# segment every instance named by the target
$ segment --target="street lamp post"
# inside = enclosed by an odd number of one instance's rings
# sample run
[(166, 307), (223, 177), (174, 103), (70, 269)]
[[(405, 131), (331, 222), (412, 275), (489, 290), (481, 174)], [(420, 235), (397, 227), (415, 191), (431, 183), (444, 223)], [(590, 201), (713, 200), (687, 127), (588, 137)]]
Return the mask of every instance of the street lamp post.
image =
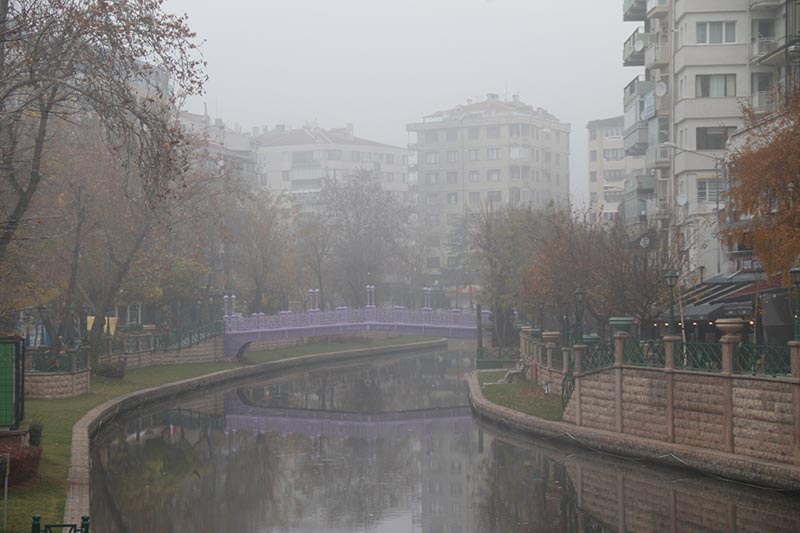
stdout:
[(794, 333), (794, 341), (800, 341), (800, 262), (790, 269), (790, 275), (795, 291)]
[(675, 271), (670, 271), (665, 274), (666, 282), (669, 289), (669, 334), (674, 336), (677, 332), (674, 311), (674, 288), (678, 279), (678, 275)]
[(576, 344), (583, 344), (583, 308), (585, 297), (585, 289), (578, 287), (575, 292), (576, 308), (576, 340)]
[(430, 311), (431, 309), (431, 294), (432, 288), (428, 287), (424, 287), (423, 289), (424, 293), (424, 305), (423, 310), (426, 311)]
[(224, 307), (224, 318), (227, 318), (229, 315), (229, 295), (225, 294), (223, 297)]

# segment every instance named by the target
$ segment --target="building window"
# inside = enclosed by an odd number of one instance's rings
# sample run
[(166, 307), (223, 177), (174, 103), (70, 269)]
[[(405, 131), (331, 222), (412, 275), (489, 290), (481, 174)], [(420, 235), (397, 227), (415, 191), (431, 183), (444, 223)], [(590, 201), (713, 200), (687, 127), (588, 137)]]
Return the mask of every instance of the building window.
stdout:
[(612, 170), (605, 170), (603, 173), (603, 177), (604, 181), (609, 182), (615, 182), (622, 181), (625, 177), (625, 169), (614, 169)]
[(426, 173), (425, 176), (425, 181), (427, 185), (438, 185), (439, 181), (439, 174), (437, 173)]
[(697, 44), (727, 44), (736, 42), (736, 22), (698, 22), (696, 28)]
[(491, 126), (487, 127), (487, 138), (491, 139), (495, 139), (500, 137), (500, 127), (498, 126)]
[(282, 171), (282, 180), (285, 181), (290, 181), (291, 179), (291, 172), (289, 171)]
[(434, 164), (439, 163), (439, 156), (440, 156), (438, 152), (427, 152), (425, 155), (425, 162), (428, 164)]
[(724, 180), (718, 179), (697, 179), (697, 202), (719, 202), (721, 199), (722, 193), (726, 192), (724, 185)]
[(447, 154), (447, 161), (450, 162), (457, 162), (459, 158), (458, 159), (459, 152), (457, 151), (448, 151)]
[(361, 160), (360, 156), (360, 152), (356, 151), (352, 151), (354, 152), (351, 152), (351, 161), (355, 162), (359, 162)]
[(604, 138), (613, 139), (622, 137), (622, 126), (615, 126), (613, 127), (605, 127), (603, 131)]
[(480, 182), (480, 171), (478, 170), (470, 170), (469, 173), (469, 182), (473, 183), (477, 183)]
[(696, 129), (696, 150), (725, 150), (728, 137), (736, 132), (736, 127), (701, 127)]
[(596, 192), (592, 192), (590, 195), (590, 203), (595, 204), (597, 203), (598, 195)]
[(530, 157), (530, 147), (522, 145), (512, 145), (509, 149), (509, 155), (510, 159), (515, 160), (528, 160)]
[(459, 264), (459, 257), (457, 256), (448, 256), (447, 259), (447, 266), (451, 268), (456, 268)]
[(430, 205), (435, 205), (439, 204), (439, 194), (437, 193), (432, 193), (427, 195), (427, 203)]
[(333, 160), (338, 161), (342, 159), (342, 154), (341, 150), (328, 150), (327, 153), (327, 159), (329, 160)]
[(590, 150), (590, 161), (597, 161), (597, 152), (596, 150), (592, 150), (591, 152)]
[(500, 156), (500, 149), (495, 147), (496, 148), (488, 148), (487, 151), (487, 159), (490, 160), (498, 160)]
[(394, 154), (387, 153), (385, 156), (386, 163), (389, 164), (394, 164)]
[(604, 201), (611, 203), (617, 203), (621, 201), (623, 196), (623, 191), (604, 191)]
[(468, 156), (470, 161), (478, 161), (479, 159), (479, 150), (475, 149), (471, 149), (473, 150), (469, 150)]
[(426, 264), (427, 268), (439, 268), (440, 266), (440, 257), (436, 256), (431, 256), (433, 257), (427, 257), (426, 260)]
[(492, 203), (498, 203), (502, 202), (502, 191), (488, 191), (487, 194), (487, 202)]
[(521, 178), (521, 167), (516, 166), (512, 166), (511, 168), (510, 166), (510, 175), (511, 179), (517, 180)]
[(427, 131), (423, 133), (423, 142), (426, 144), (434, 144), (438, 142), (438, 132), (436, 131)]
[(458, 172), (451, 171), (446, 173), (446, 180), (448, 184), (457, 184), (458, 182)]
[(550, 151), (546, 150), (544, 152), (544, 163), (548, 165), (552, 162), (552, 154)]
[(594, 182), (593, 183), (597, 181), (597, 172), (595, 171), (591, 171), (590, 174), (590, 182)]
[(596, 141), (597, 139), (597, 130), (594, 128), (590, 128), (589, 131), (589, 137), (590, 141)]
[(604, 160), (609, 161), (621, 161), (624, 157), (624, 149), (604, 149), (603, 154)]
[(469, 127), (468, 130), (468, 139), (472, 140), (476, 140), (480, 139), (480, 128), (478, 127)]
[(731, 97), (736, 96), (736, 78), (735, 74), (720, 74), (716, 75), (696, 75), (696, 98), (713, 97)]
[(453, 142), (453, 141), (457, 141), (458, 137), (458, 132), (457, 128), (449, 128), (445, 130), (445, 135), (446, 141)]
[(474, 191), (476, 192), (470, 192), (469, 195), (469, 200), (470, 204), (476, 205), (480, 203), (480, 192)]
[(451, 192), (447, 193), (447, 204), (452, 205), (457, 205), (458, 203), (458, 193), (456, 192)]
[(392, 172), (385, 172), (384, 176), (386, 182), (393, 182), (394, 180), (394, 173)]
[(499, 169), (490, 169), (487, 173), (487, 180), (491, 182), (496, 182), (500, 180), (501, 174), (501, 170)]

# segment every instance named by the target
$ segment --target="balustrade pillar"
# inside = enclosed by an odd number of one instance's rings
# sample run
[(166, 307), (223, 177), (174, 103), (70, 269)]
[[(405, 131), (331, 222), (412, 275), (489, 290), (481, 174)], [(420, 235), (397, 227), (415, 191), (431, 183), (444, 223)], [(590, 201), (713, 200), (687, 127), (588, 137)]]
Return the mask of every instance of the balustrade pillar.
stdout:
[(789, 341), (791, 362), (792, 380), (793, 422), (793, 455), (795, 464), (800, 466), (800, 341)]
[(666, 401), (666, 428), (667, 442), (675, 442), (674, 411), (674, 389), (675, 349), (677, 345), (682, 339), (680, 336), (666, 336), (663, 338), (665, 353), (665, 385), (666, 389), (665, 393)]
[(615, 361), (614, 365), (615, 389), (615, 427), (616, 431), (621, 433), (624, 431), (623, 414), (623, 374), (624, 352), (624, 345), (630, 334), (624, 331), (616, 331), (613, 336), (615, 345)]
[(540, 373), (541, 378), (546, 382), (552, 380), (552, 373), (553, 361), (556, 356), (557, 345), (556, 341), (560, 336), (560, 332), (554, 331), (550, 331), (542, 333), (542, 337), (545, 341), (547, 376), (544, 376)]
[(587, 349), (587, 345), (578, 344), (573, 347), (574, 353), (574, 374), (575, 384), (573, 394), (575, 410), (575, 414), (574, 423), (579, 426), (582, 425), (582, 396), (581, 387), (583, 371), (583, 358), (584, 354)]
[(734, 453), (733, 404), (732, 376), (734, 352), (741, 339), (738, 333), (744, 326), (744, 320), (737, 318), (719, 319), (715, 322), (716, 327), (724, 333), (720, 340), (722, 351), (721, 369), (723, 396), (722, 400), (723, 414), (723, 444), (725, 451)]

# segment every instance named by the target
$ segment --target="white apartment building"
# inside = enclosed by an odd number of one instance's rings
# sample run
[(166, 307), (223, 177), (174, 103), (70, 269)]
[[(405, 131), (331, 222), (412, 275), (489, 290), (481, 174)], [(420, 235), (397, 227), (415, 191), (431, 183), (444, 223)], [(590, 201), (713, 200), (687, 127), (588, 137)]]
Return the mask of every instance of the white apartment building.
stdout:
[(343, 128), (325, 130), (314, 124), (308, 124), (303, 127), (294, 129), (281, 125), (265, 131), (254, 139), (259, 176), (259, 185), (277, 193), (289, 194), (295, 202), (306, 205), (314, 200), (320, 190), (323, 177), (341, 178), (363, 171), (371, 172), (379, 179), (384, 190), (393, 192), (402, 201), (409, 203), (408, 152), (402, 148), (354, 136), (352, 123)]
[(421, 122), (408, 124), (407, 129), (412, 135), (410, 149), (416, 153), (416, 165), (419, 218), (426, 230), (424, 241), (426, 273), (436, 279), (446, 269), (459, 269), (459, 256), (450, 244), (453, 229), (465, 215), (479, 212), (486, 204), (528, 203), (537, 207), (545, 207), (551, 202), (566, 205), (569, 201), (569, 143), (570, 125), (562, 122), (542, 108), (535, 108), (521, 101), (517, 94), (510, 100), (503, 100), (496, 94), (489, 94), (481, 101), (469, 100), (464, 104), (426, 116)]
[(625, 192), (625, 179), (633, 172), (641, 170), (643, 166), (643, 158), (625, 154), (623, 138), (624, 124), (624, 116), (590, 121), (587, 125), (588, 143), (588, 178), (589, 206), (593, 213), (597, 214), (600, 220), (611, 222), (617, 217), (619, 207)]
[(776, 88), (785, 74), (785, 10), (795, 0), (623, 0), (623, 20), (643, 22), (623, 45), (623, 61), (626, 66), (644, 67), (644, 74), (634, 78), (624, 91), (624, 145), (627, 155), (645, 154), (645, 175), (654, 176), (656, 196), (646, 207), (647, 218), (658, 225), (680, 263), (684, 281), (693, 284), (718, 274), (731, 272), (736, 266), (717, 238), (717, 220), (726, 184), (721, 162), (728, 138), (743, 125), (741, 103), (751, 104), (756, 112), (766, 113), (774, 109)]

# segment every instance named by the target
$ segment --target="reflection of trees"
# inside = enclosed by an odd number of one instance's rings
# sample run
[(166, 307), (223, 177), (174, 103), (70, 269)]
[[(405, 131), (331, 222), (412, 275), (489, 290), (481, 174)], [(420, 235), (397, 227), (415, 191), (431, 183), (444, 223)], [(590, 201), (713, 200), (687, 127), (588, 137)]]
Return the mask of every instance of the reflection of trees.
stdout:
[(496, 440), (492, 443), (490, 453), (484, 464), (485, 483), (477, 505), (480, 531), (510, 532), (515, 531), (566, 531), (563, 506), (569, 502), (569, 491), (565, 489), (568, 479), (562, 467), (531, 452)]

